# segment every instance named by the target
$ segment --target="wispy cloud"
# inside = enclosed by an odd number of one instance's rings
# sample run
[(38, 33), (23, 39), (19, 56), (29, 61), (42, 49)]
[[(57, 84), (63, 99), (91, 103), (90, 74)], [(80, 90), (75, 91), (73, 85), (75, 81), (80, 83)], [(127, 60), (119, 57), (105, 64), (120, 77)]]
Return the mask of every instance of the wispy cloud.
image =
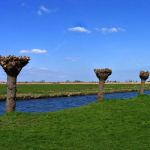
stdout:
[(105, 34), (108, 33), (116, 33), (125, 31), (125, 29), (118, 27), (104, 27), (102, 28), (98, 29), (100, 28), (96, 28), (96, 30), (101, 32)]
[(68, 61), (73, 62), (77, 62), (79, 59), (79, 57), (66, 57), (65, 60)]
[(40, 8), (40, 10), (46, 13), (48, 13), (50, 10), (43, 5), (41, 5)]
[(49, 13), (50, 10), (45, 6), (43, 5), (41, 5), (38, 10), (37, 13), (39, 15), (43, 15), (45, 13)]
[(48, 81), (60, 81), (65, 80), (63, 81), (67, 80), (68, 77), (66, 73), (60, 70), (52, 70), (44, 66), (42, 67), (32, 67), (34, 66), (30, 67), (28, 66), (24, 68), (20, 74), (19, 78), (18, 76), (18, 81), (39, 81), (43, 80)]
[(28, 53), (39, 54), (43, 54), (49, 52), (47, 50), (39, 49), (32, 49), (30, 50), (20, 50), (20, 53)]
[(90, 33), (92, 32), (84, 27), (78, 26), (76, 27), (68, 28), (68, 31), (73, 32), (86, 33)]
[(43, 5), (41, 5), (38, 10), (37, 13), (37, 14), (41, 16), (41, 15), (50, 13), (54, 13), (57, 12), (58, 9), (50, 9)]
[[(116, 33), (125, 31), (125, 29), (120, 27), (103, 27), (101, 28), (95, 28), (95, 30), (105, 34), (112, 33)], [(92, 31), (84, 27), (80, 26), (75, 26), (77, 27), (68, 28), (68, 31), (72, 32), (87, 33), (91, 33)]]
[(26, 6), (26, 4), (27, 3), (23, 2), (21, 4), (22, 7)]

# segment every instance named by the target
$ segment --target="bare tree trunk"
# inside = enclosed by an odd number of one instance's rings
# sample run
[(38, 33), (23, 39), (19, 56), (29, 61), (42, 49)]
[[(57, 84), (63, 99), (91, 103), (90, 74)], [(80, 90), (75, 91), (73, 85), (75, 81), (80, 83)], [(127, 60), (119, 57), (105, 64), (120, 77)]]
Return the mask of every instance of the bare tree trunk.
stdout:
[(99, 81), (99, 89), (98, 96), (97, 100), (99, 101), (103, 101), (104, 99), (104, 83), (106, 82), (102, 81)]
[(7, 93), (6, 108), (6, 112), (11, 112), (15, 111), (16, 103), (16, 81), (17, 77), (12, 77), (14, 76), (7, 75)]
[(6, 73), (7, 75), (7, 91), (6, 108), (6, 112), (11, 112), (15, 111), (16, 103), (16, 83), (17, 77), (22, 69), (23, 67), (27, 65), (30, 59), (29, 57), (23, 56), (18, 57), (9, 55), (10, 56), (3, 56), (5, 57), (0, 56), (0, 64)]
[(140, 90), (139, 94), (144, 94), (144, 89), (145, 81), (143, 80), (141, 80)]

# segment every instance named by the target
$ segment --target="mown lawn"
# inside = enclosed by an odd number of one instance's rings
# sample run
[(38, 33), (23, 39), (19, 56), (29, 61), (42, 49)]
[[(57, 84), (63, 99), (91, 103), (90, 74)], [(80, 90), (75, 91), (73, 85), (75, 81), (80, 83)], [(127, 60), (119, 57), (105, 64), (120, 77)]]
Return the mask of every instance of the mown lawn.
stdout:
[(5, 115), (0, 117), (0, 150), (149, 150), (150, 148), (150, 96), (139, 96), (139, 97), (127, 100), (113, 100), (105, 101), (101, 103), (97, 102), (89, 105), (71, 109), (67, 109), (62, 111), (45, 113), (14, 113)]

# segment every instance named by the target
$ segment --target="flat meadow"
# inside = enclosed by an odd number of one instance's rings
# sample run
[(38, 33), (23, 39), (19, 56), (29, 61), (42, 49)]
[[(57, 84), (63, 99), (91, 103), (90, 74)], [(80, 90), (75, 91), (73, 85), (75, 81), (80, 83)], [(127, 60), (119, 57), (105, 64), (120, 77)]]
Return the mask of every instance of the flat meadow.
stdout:
[[(93, 102), (87, 105), (74, 108), (65, 109), (60, 111), (53, 112), (39, 113), (20, 113), (16, 112), (8, 113), (0, 116), (0, 150), (127, 150), (146, 150), (150, 149), (150, 138), (149, 134), (150, 130), (150, 96), (146, 95), (142, 95), (130, 99), (122, 100), (116, 99), (100, 102)], [(83, 95), (86, 94), (96, 94), (98, 91), (98, 84), (17, 84), (18, 94), (18, 98), (29, 98), (61, 96), (69, 96), (79, 94)], [(106, 84), (105, 89), (106, 92), (137, 91), (139, 90), (139, 84)], [(4, 99), (6, 94), (6, 85), (1, 83), (0, 88), (0, 95), (1, 99)], [(146, 83), (145, 89), (150, 89), (150, 85)]]
[(133, 150), (146, 150), (150, 149), (150, 138), (149, 134), (150, 130), (150, 96), (143, 95), (135, 98), (130, 99), (122, 101), (123, 100), (112, 100), (101, 102), (95, 102), (85, 106), (63, 110), (55, 112), (41, 113), (11, 113), (0, 116), (0, 149), (3, 150), (69, 150)]
[[(98, 84), (92, 84), (88, 83), (84, 84), (78, 83), (61, 84), (57, 83), (53, 84), (46, 83), (48, 84), (31, 83), (27, 83), (29, 84), (17, 84), (17, 99), (28, 99), (33, 98), (31, 99), (38, 98), (56, 97), (63, 96), (68, 96), (79, 95), (96, 94), (98, 91)], [(140, 87), (140, 84), (123, 83), (117, 84), (111, 84), (111, 83), (105, 85), (105, 91), (106, 93), (121, 92), (134, 91), (138, 91)], [(3, 100), (6, 98), (6, 84), (0, 84), (0, 99)], [(150, 90), (150, 84), (145, 84), (145, 89)]]

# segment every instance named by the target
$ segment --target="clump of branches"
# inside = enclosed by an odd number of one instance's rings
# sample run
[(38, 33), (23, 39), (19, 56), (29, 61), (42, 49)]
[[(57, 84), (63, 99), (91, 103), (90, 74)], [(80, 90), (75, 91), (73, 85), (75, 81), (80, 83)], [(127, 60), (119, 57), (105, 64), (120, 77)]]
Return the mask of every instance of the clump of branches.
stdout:
[(99, 80), (106, 81), (111, 74), (112, 74), (112, 70), (108, 68), (104, 68), (106, 69), (94, 69), (94, 71), (96, 75)]
[(147, 71), (140, 71), (139, 77), (142, 78), (140, 79), (146, 81), (149, 77), (149, 72)]
[(29, 57), (23, 56), (18, 57), (14, 56), (0, 56), (0, 64), (6, 73), (11, 76), (17, 77), (20, 72), (25, 65), (28, 64), (28, 63), (30, 59)]

